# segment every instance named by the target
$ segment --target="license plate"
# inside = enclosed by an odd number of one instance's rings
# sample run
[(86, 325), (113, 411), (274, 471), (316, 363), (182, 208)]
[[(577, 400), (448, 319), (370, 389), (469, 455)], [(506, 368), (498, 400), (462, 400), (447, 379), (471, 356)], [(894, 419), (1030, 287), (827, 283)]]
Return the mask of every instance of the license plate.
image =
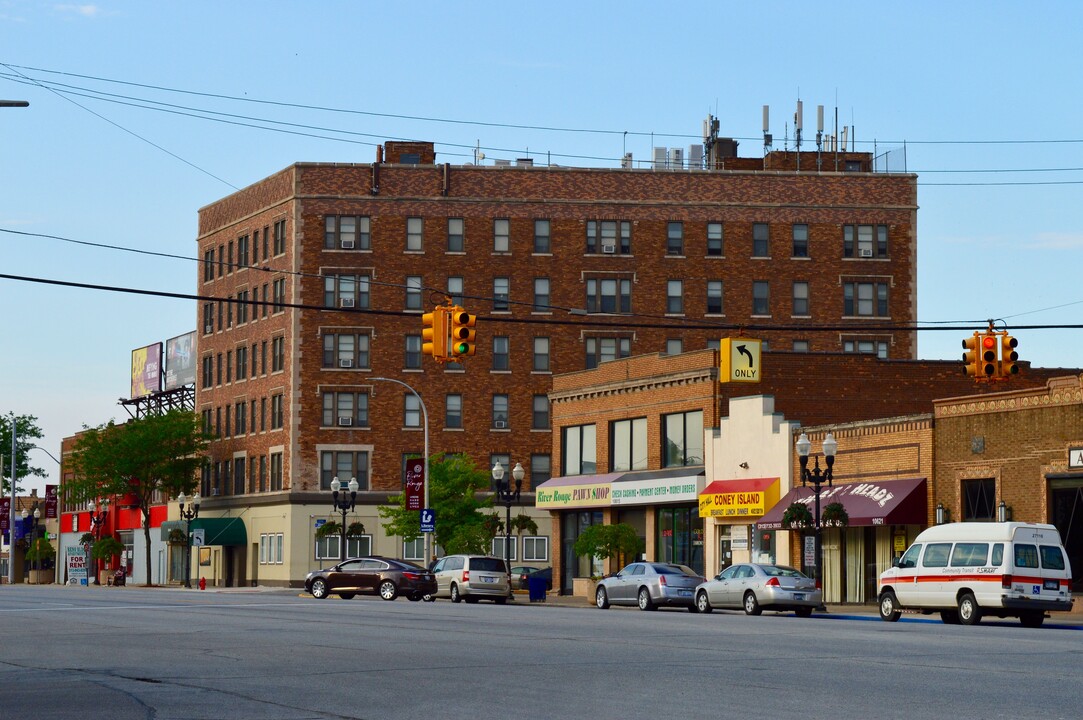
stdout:
[(492, 577), (484, 577), (482, 578), (484, 582), (491, 583), (496, 582), (496, 578)]
[(1044, 589), (1049, 590), (1059, 590), (1060, 584), (1058, 580), (1044, 579)]
[(801, 601), (805, 600), (805, 594), (803, 593), (794, 593), (794, 600)]
[(679, 596), (685, 597), (689, 597), (692, 595), (692, 591), (688, 589), (681, 589), (683, 590), (679, 590)]

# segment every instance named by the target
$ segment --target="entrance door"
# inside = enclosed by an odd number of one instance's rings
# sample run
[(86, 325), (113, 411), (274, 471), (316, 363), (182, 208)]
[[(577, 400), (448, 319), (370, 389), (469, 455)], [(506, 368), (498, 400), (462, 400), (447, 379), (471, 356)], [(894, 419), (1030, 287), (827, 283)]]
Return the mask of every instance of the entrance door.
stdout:
[(1052, 502), (1052, 520), (1059, 532), (1071, 565), (1073, 586), (1073, 593), (1083, 592), (1083, 478), (1078, 482), (1072, 481), (1074, 486), (1068, 487), (1058, 486), (1062, 481), (1055, 481), (1051, 492)]
[(720, 538), (719, 557), (719, 572), (723, 571), (733, 564), (732, 543), (730, 537), (724, 536)]

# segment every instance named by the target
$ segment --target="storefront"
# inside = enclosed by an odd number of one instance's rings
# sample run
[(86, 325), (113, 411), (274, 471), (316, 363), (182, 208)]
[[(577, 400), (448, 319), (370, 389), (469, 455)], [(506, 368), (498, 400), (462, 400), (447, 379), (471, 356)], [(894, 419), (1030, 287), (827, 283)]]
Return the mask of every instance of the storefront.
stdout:
[(554, 560), (563, 594), (571, 594), (577, 581), (620, 569), (606, 568), (597, 559), (575, 556), (574, 545), (580, 533), (592, 524), (609, 523), (625, 523), (635, 528), (640, 538), (644, 557), (649, 560), (685, 564), (700, 573), (704, 571), (703, 523), (697, 511), (698, 490), (705, 484), (701, 468), (692, 466), (661, 470), (552, 478), (536, 488), (536, 507), (553, 513), (553, 527), (560, 529), (560, 549)]
[[(875, 600), (879, 573), (890, 566), (893, 558), (901, 554), (908, 544), (926, 525), (928, 511), (926, 478), (906, 479), (851, 483), (822, 488), (820, 495), (821, 510), (830, 503), (841, 503), (847, 511), (848, 524), (841, 528), (825, 528), (822, 532), (824, 601), (830, 603), (863, 603)], [(811, 487), (797, 487), (780, 499), (756, 525), (757, 533), (784, 529), (781, 516), (793, 502), (807, 504), (814, 513), (815, 496)], [(789, 562), (811, 576), (815, 574), (814, 545), (813, 537), (810, 530), (796, 545)], [(787, 562), (786, 554), (781, 552), (777, 562)]]
[(698, 514), (714, 531), (714, 540), (717, 544), (718, 572), (737, 562), (772, 562), (776, 555), (774, 531), (756, 533), (754, 525), (770, 509), (778, 503), (780, 491), (780, 477), (717, 480), (706, 486), (699, 497)]

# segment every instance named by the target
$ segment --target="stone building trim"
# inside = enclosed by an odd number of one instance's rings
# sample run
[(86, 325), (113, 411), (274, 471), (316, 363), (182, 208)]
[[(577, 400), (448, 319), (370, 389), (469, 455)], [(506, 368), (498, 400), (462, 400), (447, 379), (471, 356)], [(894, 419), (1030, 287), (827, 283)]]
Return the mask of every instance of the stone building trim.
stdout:
[(1058, 378), (1050, 378), (1045, 388), (1012, 391), (986, 396), (934, 401), (934, 412), (936, 417), (953, 417), (1015, 411), (1033, 408), (1042, 408), (1083, 404), (1083, 375)]
[(683, 386), (712, 382), (717, 379), (717, 369), (712, 367), (695, 370), (677, 374), (655, 377), (639, 378), (623, 382), (614, 382), (592, 387), (552, 392), (549, 395), (551, 403), (603, 398), (636, 392), (662, 390)]

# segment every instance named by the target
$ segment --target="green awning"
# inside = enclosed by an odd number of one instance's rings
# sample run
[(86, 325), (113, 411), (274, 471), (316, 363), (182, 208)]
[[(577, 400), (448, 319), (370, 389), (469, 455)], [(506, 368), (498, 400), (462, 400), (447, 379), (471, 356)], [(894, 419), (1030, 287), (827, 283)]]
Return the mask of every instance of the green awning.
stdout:
[(199, 517), (191, 521), (190, 528), (193, 532), (202, 529), (204, 537), (203, 545), (247, 545), (247, 535), (245, 525), (239, 517), (207, 518)]

